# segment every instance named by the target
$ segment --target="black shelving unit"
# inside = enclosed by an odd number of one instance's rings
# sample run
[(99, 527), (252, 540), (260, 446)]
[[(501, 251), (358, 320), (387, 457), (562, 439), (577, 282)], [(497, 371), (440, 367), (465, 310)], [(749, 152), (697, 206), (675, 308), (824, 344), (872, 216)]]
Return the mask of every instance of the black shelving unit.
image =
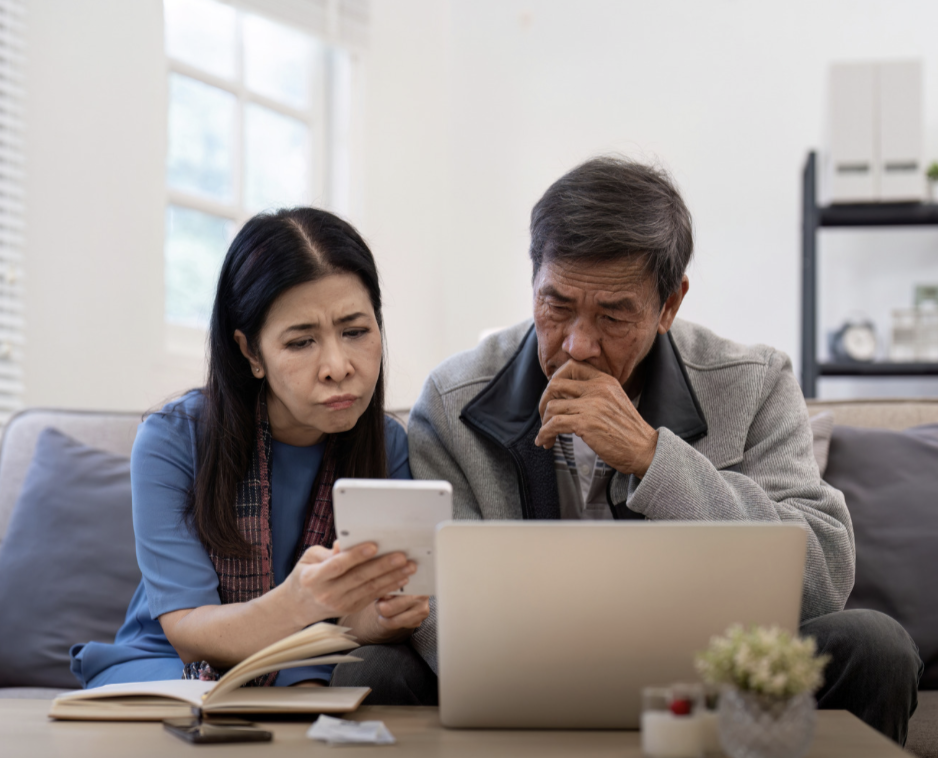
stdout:
[(816, 397), (818, 378), (822, 376), (883, 377), (938, 376), (938, 363), (897, 363), (885, 362), (863, 363), (819, 363), (817, 357), (817, 239), (820, 228), (850, 227), (938, 226), (938, 204), (908, 203), (887, 203), (849, 204), (818, 207), (816, 194), (817, 162), (816, 153), (810, 152), (803, 173), (802, 300), (802, 390), (806, 398)]

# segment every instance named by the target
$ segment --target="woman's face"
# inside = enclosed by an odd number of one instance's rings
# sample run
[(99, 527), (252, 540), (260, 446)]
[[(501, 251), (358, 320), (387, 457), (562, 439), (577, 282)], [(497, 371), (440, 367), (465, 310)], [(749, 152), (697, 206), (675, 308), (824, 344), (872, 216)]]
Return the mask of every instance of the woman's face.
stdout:
[(378, 381), (382, 356), (381, 335), (368, 292), (357, 276), (346, 273), (337, 273), (290, 288), (274, 302), (259, 336), (259, 356), (250, 355), (243, 333), (236, 331), (235, 337), (249, 361), (254, 377), (266, 377), (268, 389), (268, 413), (273, 439), (302, 447), (318, 443), (323, 435), (350, 430), (368, 407)]

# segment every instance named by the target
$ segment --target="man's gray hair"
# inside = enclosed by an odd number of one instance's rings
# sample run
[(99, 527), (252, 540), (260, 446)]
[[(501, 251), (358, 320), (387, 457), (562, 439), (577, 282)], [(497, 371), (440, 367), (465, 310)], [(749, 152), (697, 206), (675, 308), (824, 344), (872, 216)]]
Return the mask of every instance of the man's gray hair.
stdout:
[(570, 171), (551, 185), (532, 210), (530, 255), (536, 276), (543, 262), (605, 262), (631, 258), (642, 263), (653, 278), (662, 306), (671, 293), (678, 290), (693, 251), (693, 233), (691, 216), (672, 180), (664, 170), (619, 157), (598, 157), (588, 161)]

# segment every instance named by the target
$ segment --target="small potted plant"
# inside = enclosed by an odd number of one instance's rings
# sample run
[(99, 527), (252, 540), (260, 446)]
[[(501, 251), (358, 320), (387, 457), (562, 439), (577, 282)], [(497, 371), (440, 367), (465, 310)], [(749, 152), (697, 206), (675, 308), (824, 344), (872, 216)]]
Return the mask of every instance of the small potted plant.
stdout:
[(698, 672), (706, 682), (721, 687), (718, 721), (718, 730), (722, 748), (730, 758), (801, 758), (810, 746), (816, 718), (816, 705), (813, 695), (823, 681), (823, 670), (829, 660), (829, 656), (817, 656), (814, 638), (801, 639), (777, 627), (767, 628), (753, 627), (748, 630), (734, 624), (723, 635), (712, 638), (708, 650), (698, 654), (695, 661)]
[(926, 171), (926, 176), (928, 180), (929, 197), (930, 201), (935, 202), (936, 198), (935, 188), (938, 181), (938, 161), (933, 161), (928, 167)]

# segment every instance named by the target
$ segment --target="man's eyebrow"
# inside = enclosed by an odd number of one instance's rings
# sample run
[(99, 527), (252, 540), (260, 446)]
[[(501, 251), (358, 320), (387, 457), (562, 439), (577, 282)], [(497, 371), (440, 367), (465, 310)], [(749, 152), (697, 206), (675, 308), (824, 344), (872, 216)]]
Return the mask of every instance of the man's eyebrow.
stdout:
[(628, 295), (617, 300), (611, 301), (597, 301), (597, 305), (604, 310), (616, 311), (621, 310), (634, 311), (639, 310), (638, 306), (635, 300)]
[(574, 302), (574, 298), (563, 295), (551, 285), (547, 285), (538, 292), (542, 297), (546, 297), (554, 299), (564, 303), (569, 303)]

